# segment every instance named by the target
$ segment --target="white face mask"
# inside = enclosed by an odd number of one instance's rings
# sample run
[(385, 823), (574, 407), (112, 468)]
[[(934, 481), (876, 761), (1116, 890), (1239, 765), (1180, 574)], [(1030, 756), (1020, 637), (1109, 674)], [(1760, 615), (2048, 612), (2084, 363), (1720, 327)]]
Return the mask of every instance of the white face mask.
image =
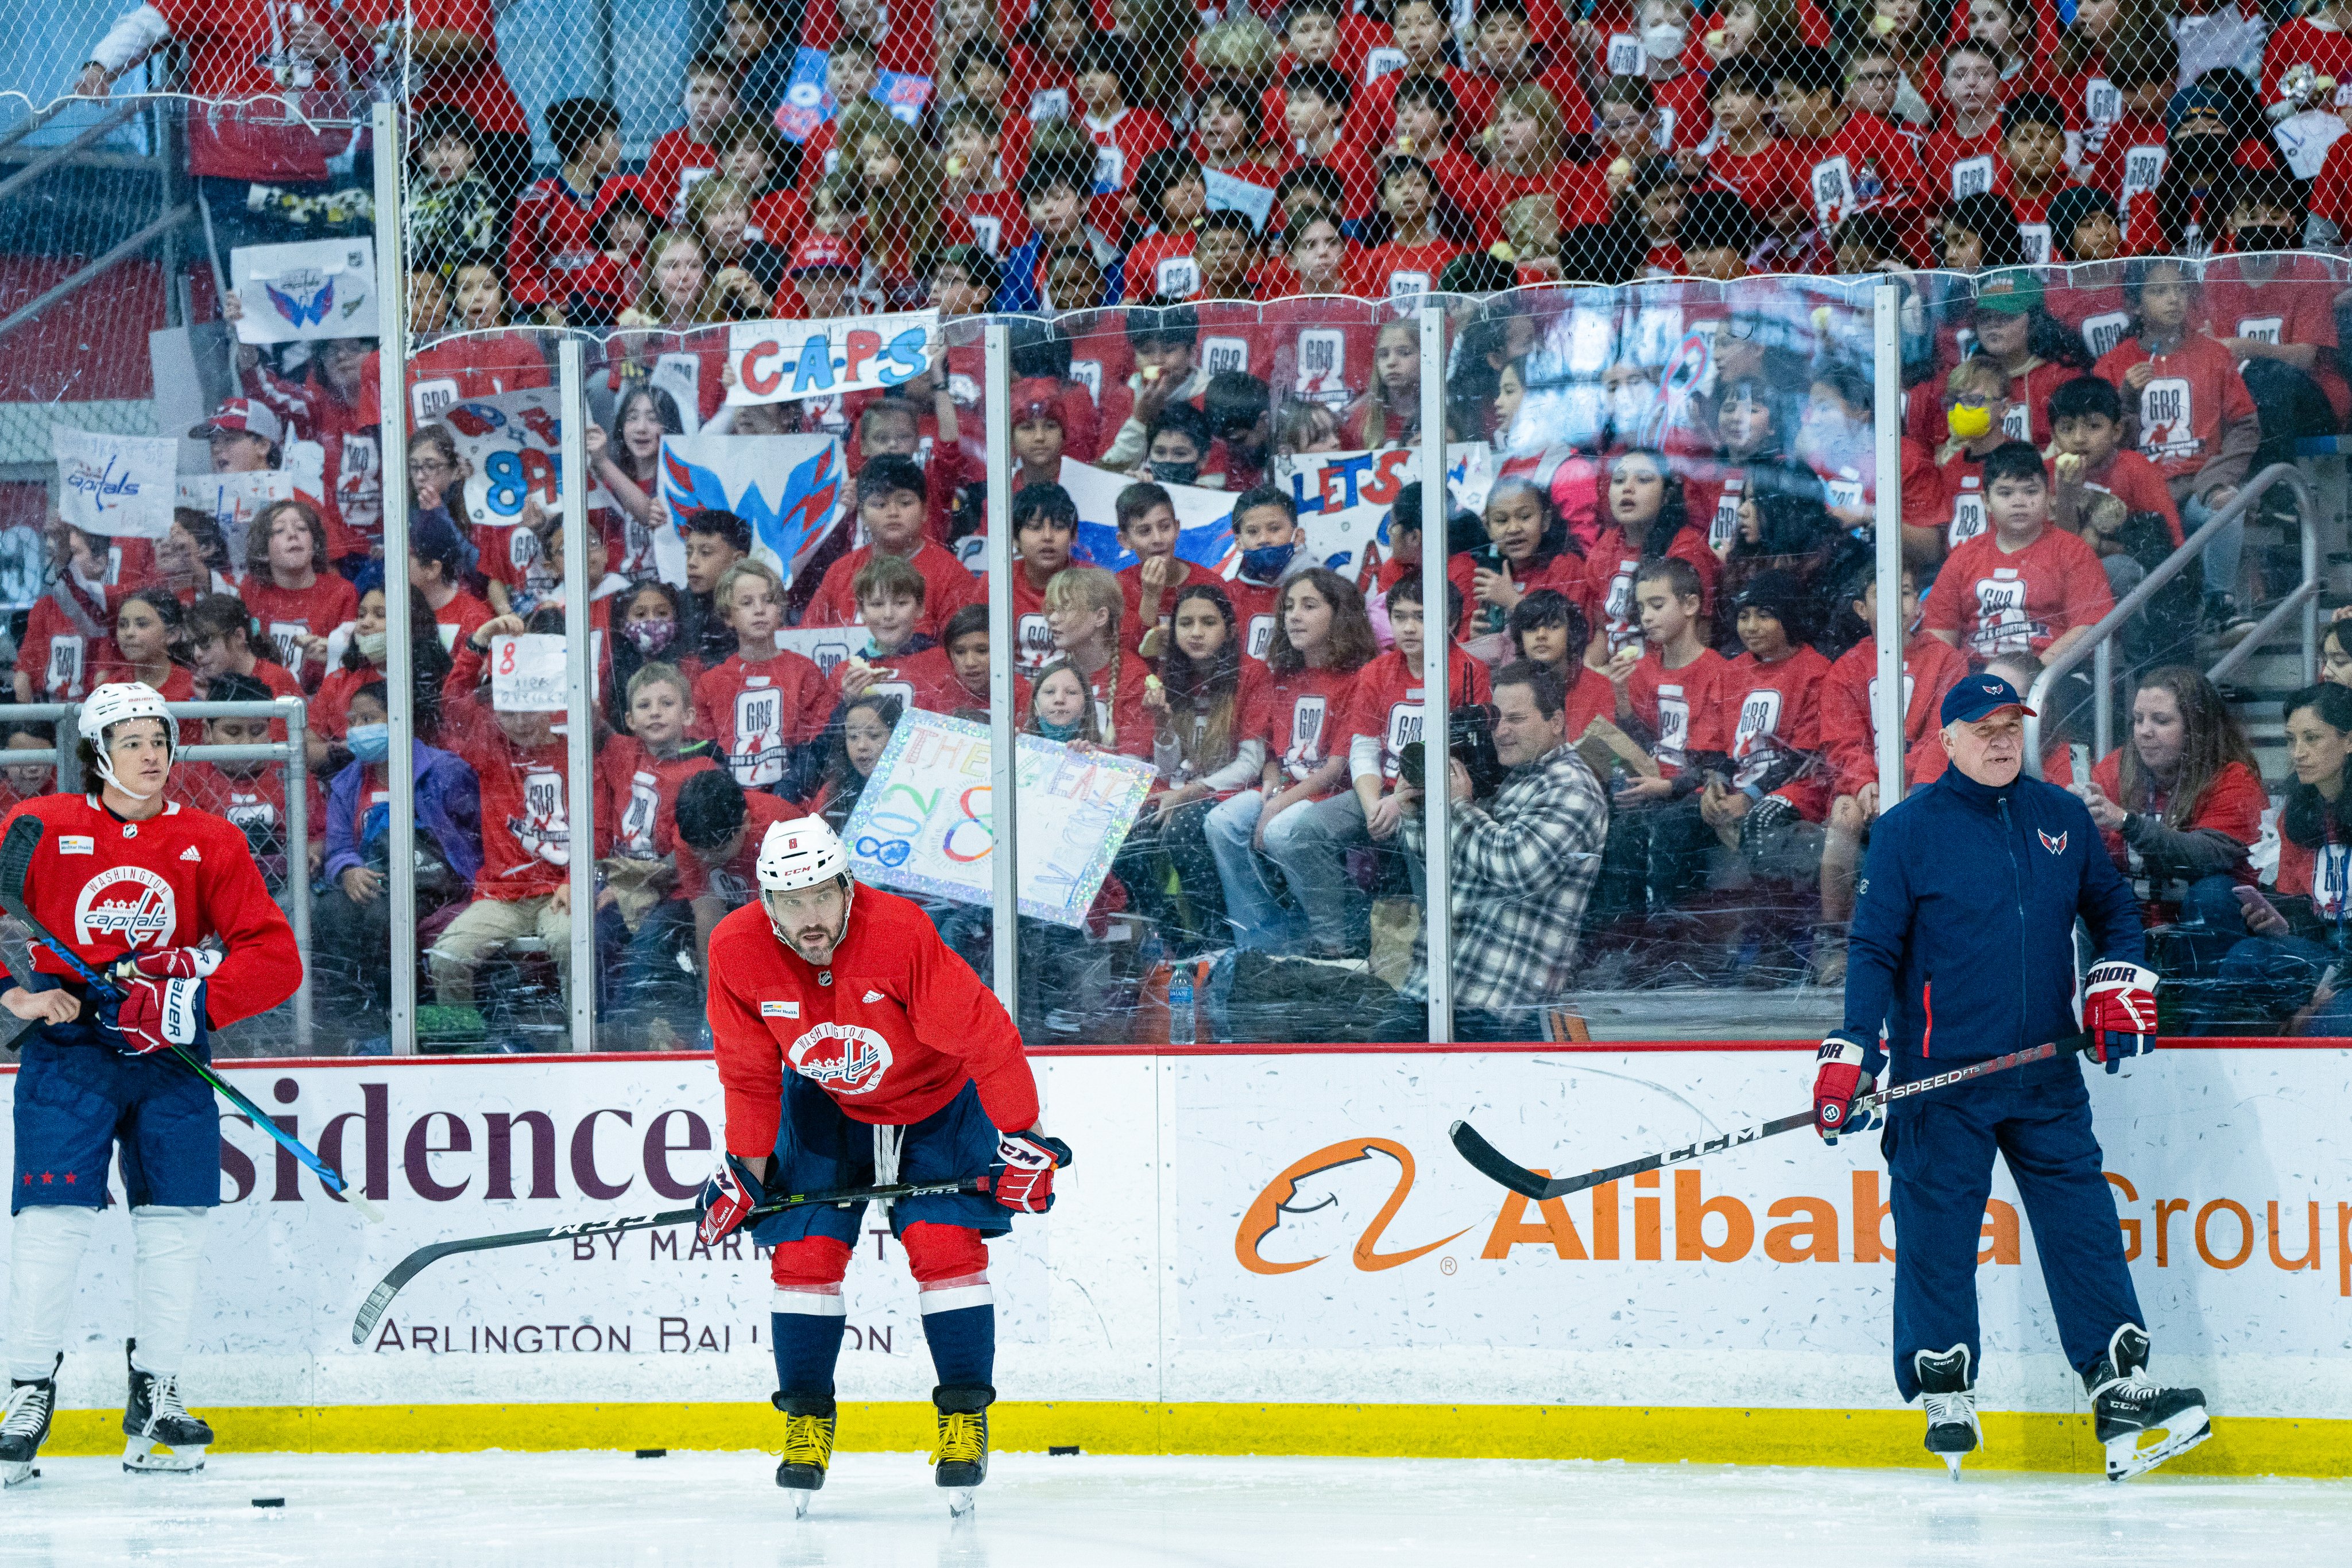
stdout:
[(1683, 25), (1661, 23), (1643, 29), (1641, 37), (1643, 49), (1652, 59), (1663, 62), (1678, 58), (1685, 47), (1688, 31)]

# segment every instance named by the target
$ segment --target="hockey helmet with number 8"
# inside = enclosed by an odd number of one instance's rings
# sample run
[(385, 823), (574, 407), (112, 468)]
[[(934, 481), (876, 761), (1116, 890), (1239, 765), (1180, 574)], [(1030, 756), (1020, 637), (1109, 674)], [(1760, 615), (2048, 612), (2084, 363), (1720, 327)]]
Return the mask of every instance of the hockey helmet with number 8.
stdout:
[(769, 899), (772, 894), (800, 892), (836, 882), (845, 898), (842, 931), (845, 935), (848, 902), (855, 891), (846, 849), (832, 826), (820, 816), (811, 815), (772, 824), (765, 832), (756, 862), (756, 877), (772, 927), (781, 941), (792, 942)]
[(77, 723), (81, 733), (92, 742), (95, 769), (106, 783), (124, 789), (110, 764), (108, 735), (115, 725), (131, 720), (151, 718), (163, 722), (167, 755), (175, 760), (179, 736), (163, 697), (152, 687), (136, 682), (114, 682), (98, 685), (81, 706)]

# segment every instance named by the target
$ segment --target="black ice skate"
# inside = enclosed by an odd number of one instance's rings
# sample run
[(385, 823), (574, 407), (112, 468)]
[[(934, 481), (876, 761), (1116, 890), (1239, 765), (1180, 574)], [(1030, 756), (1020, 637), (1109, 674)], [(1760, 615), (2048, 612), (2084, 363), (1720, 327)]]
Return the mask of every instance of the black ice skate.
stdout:
[[(157, 1375), (141, 1371), (134, 1364), (129, 1367), (129, 1394), (121, 1427), (128, 1438), (123, 1458), (124, 1470), (136, 1473), (191, 1473), (204, 1469), (205, 1448), (215, 1437), (208, 1425), (190, 1415), (177, 1392), (176, 1375)], [(135, 1339), (126, 1343), (126, 1360), (135, 1350)]]
[(2128, 1322), (2116, 1330), (2107, 1351), (2084, 1378), (2093, 1404), (2095, 1437), (2106, 1448), (2106, 1478), (2116, 1482), (2142, 1474), (2206, 1440), (2211, 1434), (2203, 1393), (2194, 1388), (2170, 1389), (2158, 1385), (2145, 1371), (2150, 1347), (2147, 1334)]
[(0, 1411), (0, 1485), (12, 1487), (34, 1478), (38, 1449), (48, 1435), (55, 1401), (55, 1377), (63, 1357), (59, 1354), (48, 1377), (36, 1380), (12, 1380), (5, 1406)]
[(824, 1485), (835, 1440), (836, 1405), (831, 1395), (790, 1395), (780, 1392), (772, 1396), (772, 1404), (787, 1416), (784, 1442), (775, 1477), (777, 1486), (793, 1491), (794, 1517), (805, 1517), (815, 1491)]
[(934, 1389), (937, 1427), (936, 1443), (930, 1457), (938, 1487), (950, 1490), (950, 1514), (960, 1518), (972, 1511), (975, 1490), (985, 1480), (989, 1444), (986, 1409), (995, 1397), (994, 1388), (986, 1385), (942, 1386)]
[(1977, 1416), (1970, 1353), (1964, 1343), (1941, 1354), (1921, 1351), (1915, 1353), (1915, 1370), (1927, 1422), (1925, 1447), (1945, 1461), (1954, 1480), (1959, 1479), (1962, 1458), (1981, 1446), (1981, 1428)]

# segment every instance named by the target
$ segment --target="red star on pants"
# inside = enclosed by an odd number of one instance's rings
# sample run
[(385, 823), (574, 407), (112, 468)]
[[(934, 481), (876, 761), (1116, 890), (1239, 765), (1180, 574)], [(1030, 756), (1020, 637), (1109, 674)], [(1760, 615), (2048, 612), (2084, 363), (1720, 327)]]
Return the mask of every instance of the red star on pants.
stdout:
[(65, 1178), (66, 1185), (74, 1185), (76, 1181), (76, 1174), (68, 1172)]
[(42, 1175), (43, 1185), (51, 1185), (54, 1181), (54, 1174), (45, 1171)]

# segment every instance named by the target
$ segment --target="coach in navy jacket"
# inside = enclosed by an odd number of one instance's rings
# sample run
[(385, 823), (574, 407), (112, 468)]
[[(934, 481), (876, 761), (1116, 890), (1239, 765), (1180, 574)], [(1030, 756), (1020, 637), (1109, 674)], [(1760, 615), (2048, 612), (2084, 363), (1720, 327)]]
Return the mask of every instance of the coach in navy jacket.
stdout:
[[(1869, 1048), (1868, 1074), (1881, 1071), (1878, 1034), (1883, 1022), (1896, 1082), (2076, 1033), (2074, 922), (2081, 915), (2100, 960), (2141, 961), (2145, 939), (2137, 906), (2084, 804), (2063, 789), (2019, 773), (1999, 789), (1979, 783), (1956, 767), (1874, 821), (1849, 944), (1843, 1030)], [(1955, 694), (1981, 684), (1996, 685), (2021, 709), (2012, 687), (1992, 676), (1956, 684)]]
[[(2110, 1066), (2155, 1044), (2154, 976), (2139, 966), (2144, 936), (2132, 892), (2115, 869), (2085, 807), (2064, 790), (2022, 775), (2024, 703), (2006, 681), (1979, 674), (1956, 683), (1941, 708), (1950, 769), (1875, 822), (1850, 941), (1843, 1029), (1824, 1040), (1815, 1072), (1816, 1120), (1825, 1139), (1864, 1129), (1853, 1095), (1888, 1057), (1897, 1083), (2087, 1031)], [(1980, 1354), (1975, 1276), (1995, 1154), (2006, 1163), (2024, 1200), (2067, 1359), (2087, 1376), (2111, 1354), (2118, 1333), (2142, 1324), (2079, 1064), (2072, 1051), (1895, 1102), (1883, 1135), (1897, 1239), (1894, 1319), (1895, 1375), (1905, 1399), (1929, 1393), (1930, 1448), (1952, 1460), (1975, 1446), (1973, 1388)], [(2078, 1026), (2074, 929), (2079, 915), (2097, 948)]]

